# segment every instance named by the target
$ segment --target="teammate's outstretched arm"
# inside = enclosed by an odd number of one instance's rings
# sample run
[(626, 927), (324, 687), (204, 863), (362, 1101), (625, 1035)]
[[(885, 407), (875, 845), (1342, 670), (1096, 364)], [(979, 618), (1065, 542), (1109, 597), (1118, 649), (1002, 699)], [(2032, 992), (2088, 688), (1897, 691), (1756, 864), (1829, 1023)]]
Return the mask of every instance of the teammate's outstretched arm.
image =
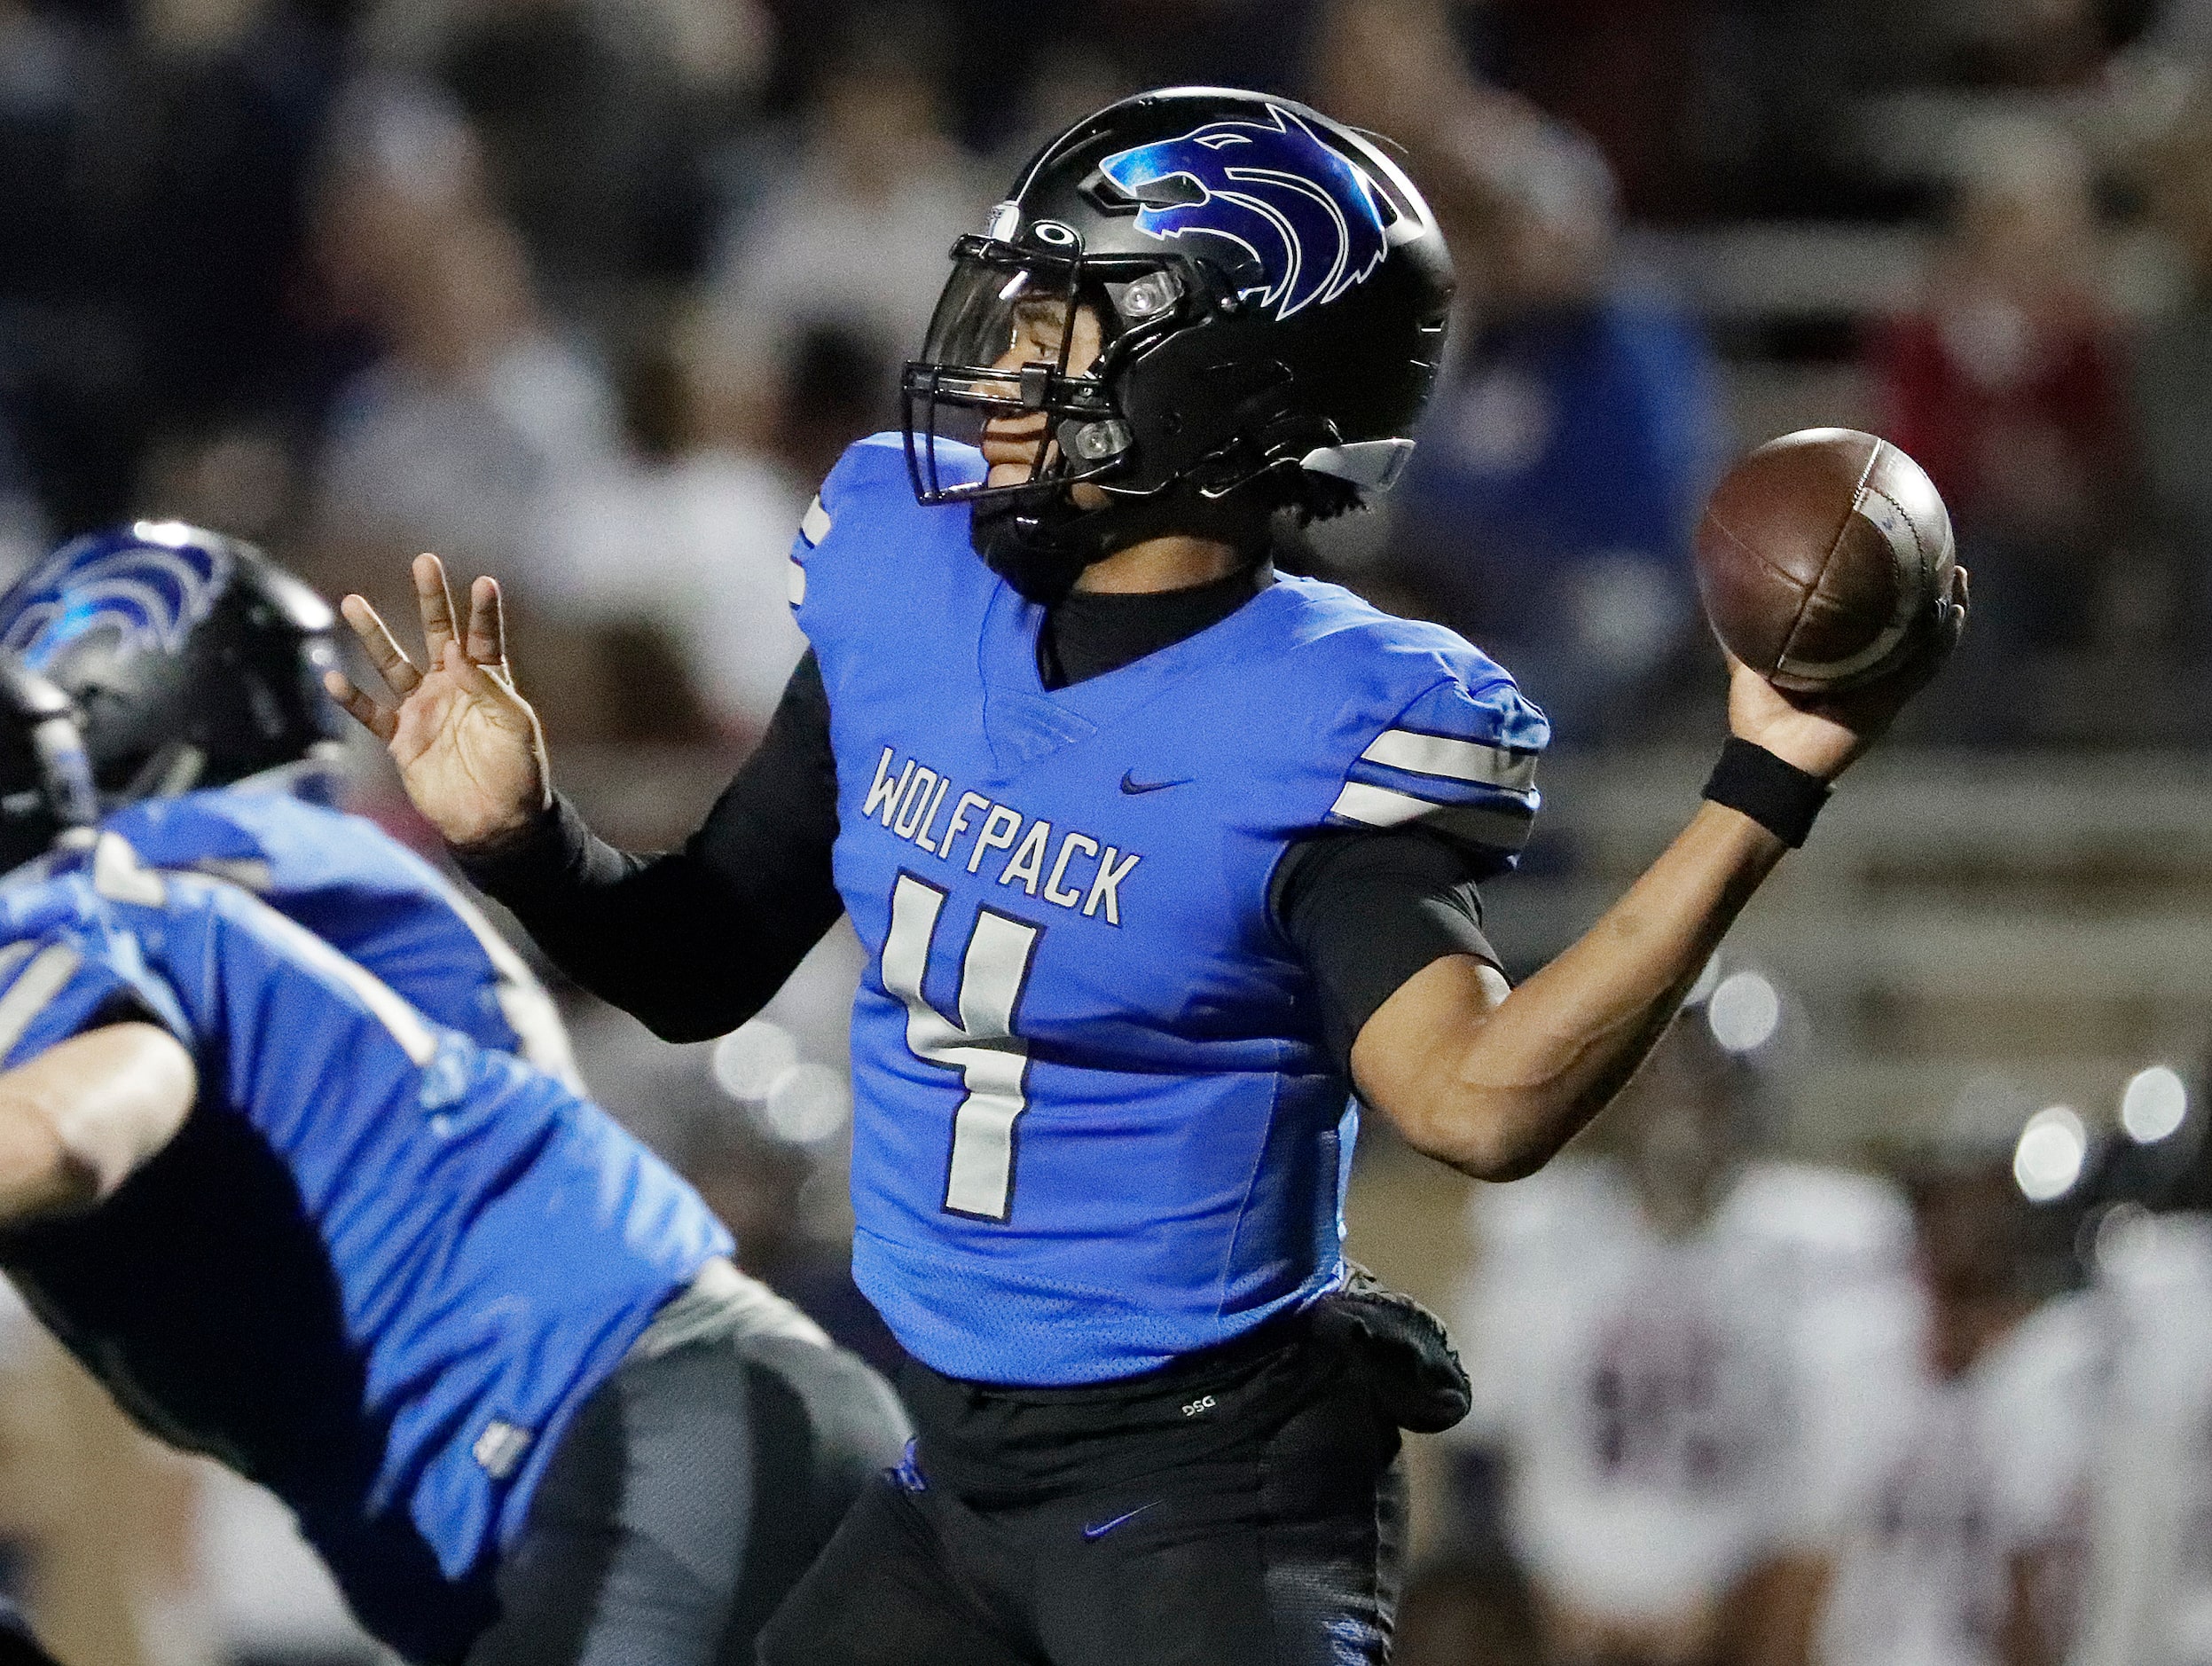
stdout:
[(551, 806), (550, 776), (541, 728), (535, 712), (515, 690), (506, 652), (502, 601), (497, 581), (481, 576), (471, 585), (466, 640), (459, 633), (444, 569), (436, 555), (418, 555), (412, 568), (424, 634), (424, 663), (420, 667), (401, 649), (388, 627), (363, 597), (349, 594), (341, 609), (396, 700), (382, 703), (338, 672), (326, 673), (327, 692), (386, 744), (414, 805), (454, 846), (480, 848), (521, 834)]
[(188, 1116), (197, 1094), (196, 1067), (184, 1046), (165, 1030), (149, 1023), (128, 1022), (103, 1026), (62, 1041), (21, 1065), (0, 1073), (0, 1224), (12, 1225), (93, 1206), (109, 1196), (137, 1168), (168, 1144)]
[[(1359, 1032), (1350, 1058), (1362, 1100), (1389, 1117), (1413, 1146), (1481, 1180), (1511, 1180), (1537, 1170), (1611, 1100), (1648, 1054), (1739, 911), (1786, 852), (1783, 840), (1740, 811), (1707, 802), (1661, 856), (1581, 939), (1515, 990), (1495, 969), (1463, 954), (1436, 961), (1395, 992)], [(1745, 665), (1731, 662), (1730, 721), (1732, 733), (1827, 781), (1835, 778), (1880, 735), (1949, 649), (1948, 640), (1919, 674), (1820, 705), (1797, 705)], [(1949, 641), (1965, 622), (1965, 600), (1961, 582)]]

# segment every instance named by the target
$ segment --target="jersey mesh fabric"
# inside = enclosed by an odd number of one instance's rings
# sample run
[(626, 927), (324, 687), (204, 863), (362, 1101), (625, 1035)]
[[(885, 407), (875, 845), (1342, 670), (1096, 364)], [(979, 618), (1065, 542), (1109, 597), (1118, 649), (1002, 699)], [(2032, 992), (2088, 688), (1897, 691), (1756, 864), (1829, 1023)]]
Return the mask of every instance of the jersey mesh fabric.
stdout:
[[(1267, 906), (1269, 880), (1288, 844), (1330, 825), (1483, 821), (1494, 871), (1510, 866), (1536, 805), (1527, 770), (1549, 730), (1502, 671), (1447, 631), (1384, 617), (1335, 586), (1286, 578), (1214, 625), (1119, 670), (1049, 691), (1037, 669), (1040, 610), (999, 580), (970, 550), (964, 512), (915, 505), (895, 436), (854, 446), (828, 480), (794, 551), (793, 595), (828, 691), (840, 796), (836, 883), (871, 962), (855, 1002), (855, 1276), (910, 1352), (948, 1376), (1051, 1386), (1127, 1377), (1235, 1336), (1330, 1288), (1341, 1270), (1340, 1202), (1357, 1120), (1327, 1047), (1313, 982)], [(981, 459), (964, 451), (945, 460), (974, 477)]]
[(370, 971), (436, 1022), (459, 1030), (484, 1047), (517, 1055), (573, 1087), (580, 1086), (572, 1053), (555, 1007), (528, 967), (469, 900), (427, 863), (370, 821), (294, 796), (289, 776), (140, 802), (119, 811), (102, 824), (121, 836), (150, 868), (203, 871), (238, 884)]
[(0, 1046), (12, 1066), (129, 1004), (171, 1028), (196, 1057), (201, 1098), (176, 1139), (91, 1214), (29, 1227), (0, 1242), (0, 1258), (50, 1326), (143, 1424), (165, 1439), (220, 1457), (290, 1505), (365, 1625), (411, 1658), (454, 1659), (490, 1615), (490, 1574), (499, 1547), (519, 1530), (538, 1476), (574, 1407), (611, 1371), (668, 1296), (731, 1242), (690, 1189), (598, 1110), (541, 1073), (438, 1026), (329, 946), (227, 883), (146, 869), (112, 832), (55, 875), (0, 886)]

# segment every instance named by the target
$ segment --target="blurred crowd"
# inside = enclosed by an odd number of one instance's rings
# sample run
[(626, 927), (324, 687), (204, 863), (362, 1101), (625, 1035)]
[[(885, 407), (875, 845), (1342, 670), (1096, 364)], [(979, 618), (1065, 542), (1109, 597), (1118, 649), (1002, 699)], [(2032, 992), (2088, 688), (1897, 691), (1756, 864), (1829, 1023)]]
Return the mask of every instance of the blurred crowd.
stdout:
[[(1392, 137), (1446, 219), (1463, 280), (1452, 362), (1414, 472), (1396, 502), (1291, 557), (1464, 629), (1513, 665), (1575, 746), (1678, 727), (1712, 683), (1687, 566), (1700, 491), (1730, 451), (1768, 436), (1778, 414), (1879, 426), (1936, 474), (1985, 588), (1974, 664), (1924, 723), (1987, 743), (2170, 738), (2181, 719), (2148, 688), (2202, 662), (2212, 498), (2196, 461), (2212, 417), (2212, 104), (2196, 86), (2212, 23), (2192, 0), (1121, 0), (1065, 9), (953, 0), (0, 0), (0, 562), (123, 513), (173, 513), (262, 539), (328, 589), (388, 594), (416, 547), (499, 574), (520, 605), (522, 658), (556, 735), (573, 741), (745, 743), (798, 650), (775, 577), (797, 510), (844, 442), (891, 420), (897, 365), (920, 337), (954, 232), (970, 227), (1031, 145), (1076, 114), (1141, 84), (1212, 79), (1294, 92)], [(1839, 227), (1901, 257), (1859, 282), (1818, 240), (1712, 240), (1717, 229)], [(2089, 682), (2118, 666), (2131, 698), (2092, 702)]]
[[(1383, 508), (1287, 538), (1282, 558), (1463, 630), (1515, 670), (1573, 748), (1709, 732), (1717, 683), (1690, 569), (1702, 491), (1735, 450), (1816, 421), (1879, 428), (1935, 475), (1979, 585), (1970, 648), (1914, 720), (1924, 736), (2001, 747), (2201, 742), (2212, 607), (2212, 3), (2182, 0), (0, 0), (0, 577), (54, 539), (128, 515), (176, 515), (257, 539), (325, 591), (404, 604), (404, 560), (424, 547), (507, 586), (516, 664), (584, 798), (595, 743), (626, 766), (601, 823), (632, 845), (676, 837), (764, 725), (802, 644), (784, 604), (785, 552), (814, 485), (850, 439), (894, 422), (898, 363), (919, 342), (956, 232), (974, 229), (1031, 146), (1084, 112), (1146, 84), (1220, 81), (1292, 93), (1392, 138), (1447, 226), (1463, 286), (1447, 373), (1408, 476)], [(2030, 1159), (2064, 1134), (2000, 1087), (1968, 1097), (1931, 1137), (1847, 1173), (1763, 1159), (1762, 1070), (1706, 1003), (1614, 1118), (1611, 1147), (1479, 1201), (1476, 1264), (1455, 1321), (1478, 1380), (1478, 1414), (1455, 1440), (1447, 1528), (1409, 1594), (1400, 1659), (1416, 1666), (2212, 1666), (2212, 1215), (2188, 1091), (2050, 1188)], [(260, 1494), (130, 1444), (27, 1324), (0, 1314), (0, 1590), (35, 1586), (73, 1659), (98, 1666), (360, 1660), (331, 1593)], [(836, 933), (766, 1016), (722, 1042), (677, 1049), (579, 1008), (579, 1044), (599, 1095), (685, 1163), (765, 1273), (874, 1358), (890, 1347), (843, 1272), (842, 1037), (858, 946)]]

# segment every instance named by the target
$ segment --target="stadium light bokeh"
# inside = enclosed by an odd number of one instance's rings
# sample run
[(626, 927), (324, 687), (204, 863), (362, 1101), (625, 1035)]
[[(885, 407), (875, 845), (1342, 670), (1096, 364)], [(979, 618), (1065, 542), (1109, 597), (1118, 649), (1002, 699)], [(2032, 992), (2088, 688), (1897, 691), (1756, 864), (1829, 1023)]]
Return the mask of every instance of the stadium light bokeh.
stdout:
[(2189, 1092), (2179, 1073), (2167, 1065), (2154, 1065), (2140, 1071), (2130, 1079), (2122, 1094), (2120, 1115), (2122, 1128), (2130, 1139), (2138, 1145), (2154, 1144), (2170, 1137), (2183, 1127), (2189, 1112)]
[(2015, 1148), (2012, 1169), (2015, 1181), (2023, 1195), (2036, 1204), (2054, 1201), (2069, 1192), (2083, 1176), (2089, 1151), (2088, 1133), (2082, 1117), (2070, 1107), (2057, 1104), (2037, 1112), (2023, 1128)]

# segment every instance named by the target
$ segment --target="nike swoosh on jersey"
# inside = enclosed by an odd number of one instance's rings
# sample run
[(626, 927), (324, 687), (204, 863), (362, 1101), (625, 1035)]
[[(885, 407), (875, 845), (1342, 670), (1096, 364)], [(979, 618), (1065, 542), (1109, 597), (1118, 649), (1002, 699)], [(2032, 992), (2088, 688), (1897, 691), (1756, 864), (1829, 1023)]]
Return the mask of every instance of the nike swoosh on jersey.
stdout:
[(1155, 792), (1190, 783), (1190, 778), (1151, 782), (1140, 782), (1133, 778), (1133, 772), (1126, 772), (1119, 783), (1120, 790), (1126, 795), (1135, 796)]
[(1086, 1540), (1094, 1540), (1103, 1536), (1156, 1506), (1157, 1501), (1154, 1501), (1102, 1523), (1084, 1526), (1081, 1534)]

